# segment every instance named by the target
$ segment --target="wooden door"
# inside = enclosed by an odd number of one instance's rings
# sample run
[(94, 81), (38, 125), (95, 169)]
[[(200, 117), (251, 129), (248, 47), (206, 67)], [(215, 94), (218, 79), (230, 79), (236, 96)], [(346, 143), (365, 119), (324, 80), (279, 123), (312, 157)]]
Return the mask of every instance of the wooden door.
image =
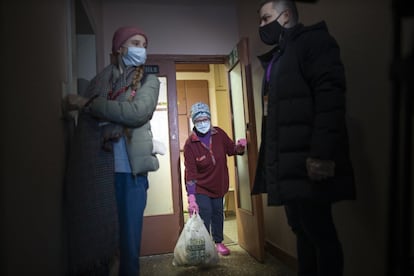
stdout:
[(178, 122), (175, 64), (173, 60), (163, 59), (156, 56), (149, 56), (146, 63), (148, 67), (156, 69), (158, 66), (159, 70), (158, 76), (161, 82), (161, 86), (159, 104), (151, 122), (154, 138), (163, 140), (167, 148), (167, 154), (163, 156), (158, 155), (160, 162), (160, 168), (158, 171), (149, 173), (149, 185), (147, 206), (145, 210), (142, 237), (141, 256), (154, 255), (173, 252), (177, 240), (184, 223), (182, 205), (180, 175)]
[(177, 80), (177, 93), (178, 103), (177, 101), (178, 109), (179, 128), (180, 146), (180, 150), (183, 150), (185, 142), (189, 135), (192, 129), (191, 128), (192, 125), (190, 117), (190, 110), (192, 105), (197, 102), (203, 102), (209, 105), (209, 89), (207, 80)]
[(261, 194), (253, 196), (250, 194), (253, 185), (256, 167), (258, 149), (257, 145), (252, 83), (251, 76), (251, 71), (248, 52), (248, 43), (247, 38), (240, 41), (229, 57), (229, 79), (231, 102), (233, 118), (233, 127), (234, 139), (247, 138), (247, 149), (245, 155), (241, 156), (236, 156), (235, 160), (236, 166), (236, 210), (238, 234), (238, 244), (259, 261), (264, 261), (263, 211)]

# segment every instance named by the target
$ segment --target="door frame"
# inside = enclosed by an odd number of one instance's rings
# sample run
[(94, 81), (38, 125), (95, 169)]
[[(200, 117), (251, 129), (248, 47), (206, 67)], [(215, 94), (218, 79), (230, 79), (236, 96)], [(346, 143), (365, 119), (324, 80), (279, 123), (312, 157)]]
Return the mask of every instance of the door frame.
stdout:
[(170, 153), (172, 196), (172, 208), (173, 212), (171, 214), (153, 215), (144, 215), (143, 224), (140, 256), (155, 255), (173, 252), (176, 242), (181, 231), (182, 217), (182, 209), (180, 206), (181, 200), (181, 190), (179, 170), (180, 170), (179, 157), (178, 123), (177, 108), (173, 103), (177, 102), (176, 88), (175, 65), (173, 61), (166, 59), (161, 59), (156, 56), (148, 56), (146, 65), (155, 65), (159, 67), (158, 77), (167, 77), (167, 97), (168, 107), (169, 143)]
[[(238, 63), (240, 63), (242, 72), (243, 79), (242, 79), (246, 101), (244, 102), (245, 115), (248, 119), (246, 126), (246, 131), (247, 147), (250, 187), (250, 191), (252, 190), (255, 176), (258, 154), (258, 149), (256, 123), (255, 117), (253, 88), (252, 79), (251, 66), (249, 54), (248, 38), (244, 37), (238, 43), (229, 57), (228, 62), (228, 75), (230, 91), (230, 97), (232, 96), (230, 74), (231, 69)], [(236, 210), (238, 237), (238, 244), (259, 262), (264, 262), (265, 255), (264, 246), (264, 230), (263, 203), (261, 195), (251, 195), (252, 210), (250, 211), (240, 207), (240, 201), (238, 184), (235, 189), (236, 199)], [(236, 167), (238, 161), (235, 159)], [(238, 177), (236, 177), (236, 184), (237, 184)]]
[[(182, 190), (180, 162), (180, 147), (178, 137), (178, 109), (176, 105), (174, 109), (169, 107), (170, 140), (171, 162), (171, 171), (173, 190), (173, 215), (148, 216), (144, 217), (143, 233), (141, 252), (141, 256), (168, 253), (173, 252), (177, 240), (184, 226), (184, 217), (182, 205)], [(244, 210), (238, 208), (237, 201), (237, 189), (235, 195), (237, 225), (239, 238), (239, 245), (259, 261), (264, 261), (264, 249), (262, 203), (261, 196), (252, 196), (253, 210), (254, 221), (256, 225), (252, 225), (252, 214), (248, 214), (250, 219), (245, 219), (246, 215)], [(221, 55), (148, 55), (147, 64), (164, 64), (168, 70), (165, 72), (160, 70), (159, 76), (167, 76), (168, 81), (167, 90), (169, 102), (177, 103), (176, 80), (176, 74), (175, 65), (180, 63), (225, 64), (229, 71), (229, 56)], [(248, 113), (250, 117), (249, 131), (250, 137), (248, 137), (249, 145), (248, 152), (252, 157), (257, 156), (257, 136), (256, 131), (253, 98), (253, 94), (250, 65), (247, 54), (242, 58), (246, 75), (247, 94), (249, 105)], [(252, 177), (256, 169), (255, 163), (249, 162), (249, 172)], [(161, 233), (160, 240), (151, 238), (144, 237), (154, 237), (154, 233)], [(251, 237), (247, 238), (247, 233), (258, 235), (254, 238)], [(249, 243), (243, 242), (246, 240), (253, 240), (258, 242)], [(244, 44), (243, 39), (238, 45)], [(161, 236), (170, 236), (168, 238), (163, 238)], [(166, 231), (170, 234), (165, 235)], [(241, 244), (240, 237), (242, 238)]]
[(146, 215), (143, 219), (143, 224), (141, 246), (141, 256), (155, 255), (169, 253), (173, 252), (176, 243), (184, 225), (184, 220), (182, 198), (182, 190), (180, 162), (180, 154), (178, 118), (178, 109), (177, 104), (176, 75), (176, 64), (181, 63), (206, 63), (210, 64), (219, 63), (223, 64), (225, 61), (225, 56), (181, 55), (148, 55), (146, 65), (158, 65), (159, 71), (157, 77), (167, 77), (167, 93), (168, 109), (170, 154), (172, 195), (172, 206), (173, 210), (171, 214), (153, 215)]

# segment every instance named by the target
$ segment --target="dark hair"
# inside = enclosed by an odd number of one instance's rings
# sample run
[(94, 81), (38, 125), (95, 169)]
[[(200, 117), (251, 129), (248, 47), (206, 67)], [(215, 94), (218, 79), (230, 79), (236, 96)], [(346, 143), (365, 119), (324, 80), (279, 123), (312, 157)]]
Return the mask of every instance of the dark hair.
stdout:
[(295, 1), (293, 0), (261, 0), (259, 4), (258, 13), (262, 7), (266, 4), (269, 3), (273, 3), (273, 8), (277, 8), (281, 10), (285, 10), (289, 9), (291, 12), (292, 18), (295, 24), (298, 22), (299, 18), (299, 17)]
[(275, 6), (275, 0), (261, 0), (259, 3), (258, 11), (266, 4), (272, 2), (273, 2), (273, 6)]

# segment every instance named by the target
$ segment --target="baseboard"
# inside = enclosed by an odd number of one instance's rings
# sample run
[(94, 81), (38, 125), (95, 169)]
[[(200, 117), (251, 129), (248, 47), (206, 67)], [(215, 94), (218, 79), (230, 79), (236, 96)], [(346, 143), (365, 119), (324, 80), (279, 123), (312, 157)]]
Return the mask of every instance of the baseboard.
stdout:
[(283, 263), (288, 267), (295, 271), (297, 271), (297, 259), (294, 257), (290, 255), (275, 245), (268, 241), (265, 241), (265, 251), (266, 251), (279, 260)]

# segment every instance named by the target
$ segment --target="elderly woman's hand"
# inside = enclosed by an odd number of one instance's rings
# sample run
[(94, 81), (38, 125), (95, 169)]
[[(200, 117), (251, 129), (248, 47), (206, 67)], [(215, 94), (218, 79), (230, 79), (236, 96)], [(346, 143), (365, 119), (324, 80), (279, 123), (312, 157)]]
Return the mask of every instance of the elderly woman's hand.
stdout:
[(242, 155), (244, 154), (247, 143), (247, 140), (244, 138), (242, 138), (238, 140), (236, 144), (236, 151), (238, 155)]

